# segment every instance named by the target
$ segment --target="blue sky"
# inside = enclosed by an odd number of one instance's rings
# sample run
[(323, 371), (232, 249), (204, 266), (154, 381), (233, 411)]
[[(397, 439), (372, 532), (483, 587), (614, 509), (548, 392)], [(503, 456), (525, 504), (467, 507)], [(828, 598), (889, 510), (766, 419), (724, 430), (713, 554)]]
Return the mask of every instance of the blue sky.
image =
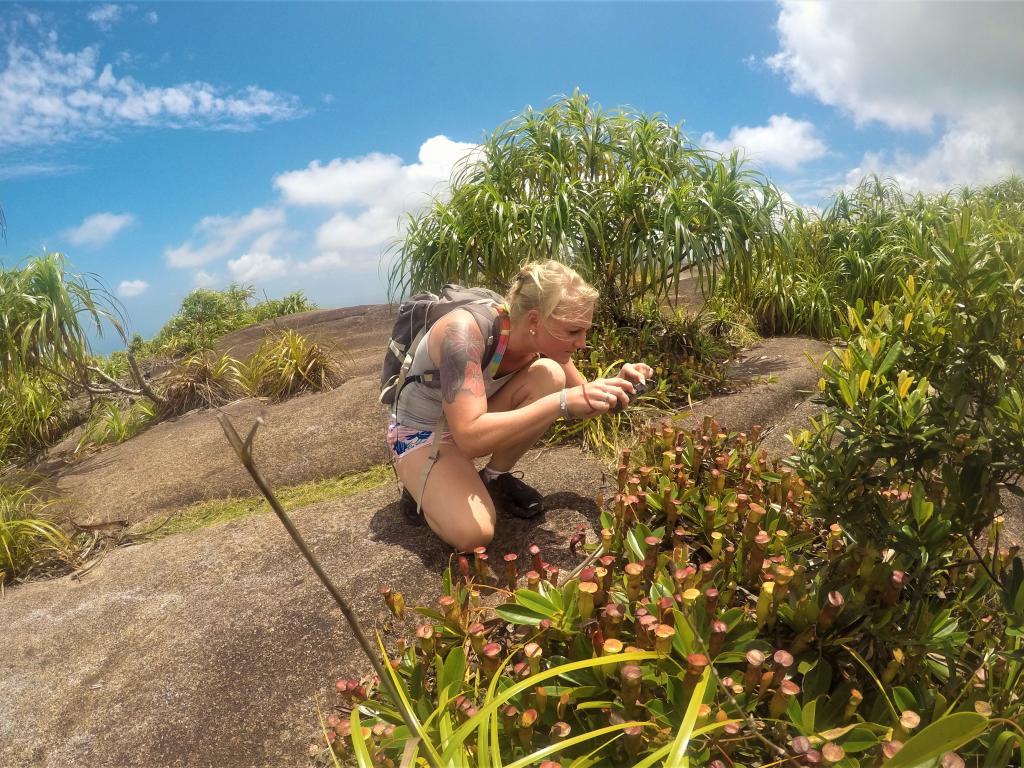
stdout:
[(9, 4), (0, 6), (0, 197), (9, 228), (0, 255), (5, 266), (51, 249), (67, 254), (75, 270), (96, 273), (124, 302), (133, 330), (150, 337), (195, 287), (241, 282), (273, 297), (300, 288), (324, 307), (381, 301), (386, 295), (378, 264), (401, 212), (418, 210), (429, 192), (442, 193), (452, 164), (486, 133), (528, 106), (541, 107), (578, 87), (606, 109), (624, 105), (666, 115), (698, 143), (725, 152), (738, 145), (795, 201), (815, 206), (868, 171), (895, 176), (908, 188), (929, 191), (991, 181), (1024, 169), (1024, 51), (1024, 4), (1020, 3), (763, 3), (374, 3)]

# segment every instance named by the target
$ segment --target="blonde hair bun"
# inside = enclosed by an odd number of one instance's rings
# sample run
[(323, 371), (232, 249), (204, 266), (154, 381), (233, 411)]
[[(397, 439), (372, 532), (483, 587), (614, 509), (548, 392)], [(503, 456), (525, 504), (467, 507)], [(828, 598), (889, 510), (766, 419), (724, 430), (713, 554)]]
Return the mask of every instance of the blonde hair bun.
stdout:
[(514, 322), (531, 310), (537, 310), (542, 320), (553, 318), (557, 320), (575, 320), (591, 312), (599, 294), (597, 290), (586, 282), (574, 269), (557, 260), (546, 260), (524, 264), (513, 281), (507, 296), (511, 317)]

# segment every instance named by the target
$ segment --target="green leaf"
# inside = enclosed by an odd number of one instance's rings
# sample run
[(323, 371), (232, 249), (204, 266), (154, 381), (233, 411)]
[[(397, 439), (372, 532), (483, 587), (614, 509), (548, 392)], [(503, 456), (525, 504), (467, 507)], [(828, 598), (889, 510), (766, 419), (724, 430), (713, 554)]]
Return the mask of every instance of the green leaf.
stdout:
[(837, 383), (838, 383), (843, 400), (848, 408), (853, 408), (855, 400), (852, 393), (851, 387), (845, 379), (839, 379)]
[(880, 739), (868, 729), (863, 727), (856, 727), (850, 731), (848, 737), (840, 743), (846, 752), (851, 753), (859, 752), (874, 747), (879, 743)]
[(908, 688), (901, 686), (897, 686), (892, 689), (892, 696), (896, 705), (901, 711), (910, 710), (917, 712), (919, 707), (918, 703), (912, 692)]
[(545, 596), (528, 589), (519, 589), (514, 594), (514, 598), (517, 603), (534, 611), (543, 614), (548, 618), (554, 617), (558, 610), (552, 600)]
[(890, 348), (874, 373), (881, 378), (895, 363), (901, 354), (903, 350), (901, 342), (896, 341), (894, 345)]
[(812, 700), (803, 706), (801, 713), (801, 722), (804, 734), (813, 734), (815, 730), (815, 725), (817, 702), (816, 700)]
[(1005, 372), (1007, 367), (1006, 363), (1003, 357), (999, 355), (994, 353), (990, 353), (990, 358), (992, 361), (1000, 370)]
[(981, 735), (989, 726), (988, 718), (973, 712), (957, 712), (939, 719), (910, 738), (893, 758), (885, 764), (886, 768), (915, 768), (947, 752), (956, 750)]
[(353, 747), (353, 751), (357, 762), (358, 768), (373, 768), (373, 763), (364, 738), (363, 729), (359, 713), (359, 707), (357, 706), (352, 709), (350, 717), (351, 731), (351, 739)]
[(644, 551), (645, 547), (638, 541), (635, 528), (631, 528), (627, 533), (625, 538), (628, 547), (638, 563), (644, 559)]
[(539, 625), (541, 621), (550, 618), (548, 614), (539, 612), (525, 606), (512, 604), (506, 604), (496, 608), (495, 613), (505, 621), (513, 624), (524, 625)]
[[(456, 691), (460, 689), (465, 677), (466, 667), (466, 656), (462, 646), (456, 646), (448, 655), (444, 663), (441, 673), (439, 684), (442, 689), (453, 689)], [(452, 695), (450, 690), (448, 696)]]
[(828, 692), (831, 684), (832, 674), (831, 665), (826, 661), (819, 658), (812, 669), (804, 675), (802, 682), (803, 694), (805, 699), (813, 700)]
[(470, 733), (490, 719), (505, 702), (522, 692), (535, 687), (546, 680), (577, 671), (606, 666), (610, 664), (622, 664), (652, 660), (658, 658), (656, 652), (638, 651), (609, 656), (587, 659), (569, 663), (545, 670), (509, 686), (498, 695), (494, 695), (493, 689), (498, 676), (493, 679), (486, 699), (478, 713), (461, 725), (452, 736), (441, 755), (440, 764), (448, 764), (458, 751), (464, 750), (464, 741)]
[(569, 738), (561, 742), (547, 746), (509, 764), (504, 768), (523, 768), (539, 764), (547, 757), (577, 744), (634, 726), (653, 726), (653, 723), (646, 721), (630, 721), (623, 723), (611, 725)]
[(1006, 730), (995, 738), (985, 755), (982, 768), (1002, 768), (1010, 764), (1010, 756), (1013, 750), (1014, 742), (1018, 737), (1017, 733), (1011, 730)]
[(683, 768), (688, 768), (689, 760), (686, 754), (687, 748), (692, 737), (695, 723), (710, 679), (711, 669), (706, 667), (701, 678), (693, 689), (687, 708), (673, 742), (669, 756), (664, 764), (668, 768), (676, 766)]

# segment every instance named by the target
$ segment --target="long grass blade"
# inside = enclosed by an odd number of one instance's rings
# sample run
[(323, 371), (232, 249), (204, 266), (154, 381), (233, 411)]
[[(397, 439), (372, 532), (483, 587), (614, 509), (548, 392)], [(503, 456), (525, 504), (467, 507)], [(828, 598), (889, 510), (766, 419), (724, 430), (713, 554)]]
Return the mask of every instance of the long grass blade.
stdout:
[(657, 659), (657, 654), (653, 652), (638, 651), (610, 656), (593, 658), (565, 664), (544, 671), (516, 683), (505, 690), (499, 695), (491, 697), (481, 710), (456, 730), (441, 756), (440, 764), (448, 764), (457, 749), (463, 749), (465, 740), (469, 734), (483, 724), (507, 701), (523, 691), (537, 686), (543, 681), (576, 671), (610, 665)]
[(665, 764), (666, 768), (677, 766), (688, 768), (689, 760), (686, 753), (706, 690), (710, 679), (711, 669), (706, 667), (701, 678), (693, 689), (689, 702), (678, 731), (672, 744), (672, 748)]
[(358, 768), (373, 768), (373, 764), (372, 759), (367, 747), (358, 705), (352, 709), (350, 717), (351, 731), (351, 739), (353, 746), (353, 751), (357, 762)]
[(520, 759), (508, 764), (504, 768), (523, 768), (538, 764), (545, 758), (577, 744), (583, 743), (590, 740), (634, 726), (645, 727), (655, 725), (649, 721), (630, 721), (624, 723), (611, 725), (569, 738), (556, 744), (550, 745)]

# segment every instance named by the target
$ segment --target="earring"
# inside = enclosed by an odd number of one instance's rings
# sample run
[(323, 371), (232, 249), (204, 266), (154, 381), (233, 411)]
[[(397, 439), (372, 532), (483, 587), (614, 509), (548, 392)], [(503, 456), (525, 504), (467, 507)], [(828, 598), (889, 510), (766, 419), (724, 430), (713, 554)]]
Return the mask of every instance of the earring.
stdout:
[(531, 335), (535, 336), (536, 334), (536, 330), (532, 329), (530, 331)]

